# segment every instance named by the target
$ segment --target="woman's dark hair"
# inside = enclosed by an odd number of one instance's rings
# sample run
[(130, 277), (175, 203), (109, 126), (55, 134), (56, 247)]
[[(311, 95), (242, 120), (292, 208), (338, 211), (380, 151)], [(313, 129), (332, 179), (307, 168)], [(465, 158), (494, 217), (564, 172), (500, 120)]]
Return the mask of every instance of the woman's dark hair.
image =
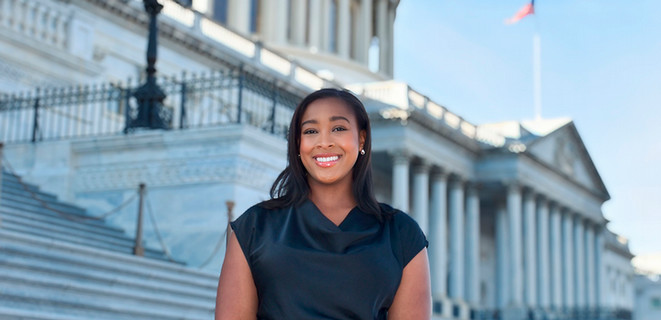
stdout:
[(295, 110), (288, 131), (288, 165), (276, 179), (270, 190), (271, 199), (261, 203), (260, 206), (269, 209), (281, 208), (300, 205), (308, 199), (309, 193), (309, 187), (306, 177), (306, 171), (299, 157), (299, 150), (301, 134), (301, 127), (302, 117), (308, 106), (316, 100), (331, 98), (339, 99), (352, 109), (357, 119), (359, 130), (365, 130), (365, 141), (363, 147), (366, 155), (359, 155), (352, 171), (352, 191), (359, 209), (364, 212), (376, 215), (380, 221), (390, 213), (383, 210), (377, 202), (373, 192), (373, 186), (371, 160), (371, 129), (368, 115), (362, 102), (349, 91), (330, 88), (325, 88), (311, 93), (302, 100)]

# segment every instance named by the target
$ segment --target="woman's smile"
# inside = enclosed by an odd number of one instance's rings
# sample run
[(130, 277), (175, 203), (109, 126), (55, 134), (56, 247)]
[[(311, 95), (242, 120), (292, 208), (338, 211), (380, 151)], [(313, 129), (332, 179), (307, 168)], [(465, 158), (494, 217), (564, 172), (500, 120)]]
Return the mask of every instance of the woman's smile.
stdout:
[(332, 155), (327, 154), (323, 154), (321, 155), (317, 155), (313, 157), (315, 160), (317, 165), (321, 167), (331, 167), (335, 165), (341, 157), (341, 155), (336, 155), (338, 154)]

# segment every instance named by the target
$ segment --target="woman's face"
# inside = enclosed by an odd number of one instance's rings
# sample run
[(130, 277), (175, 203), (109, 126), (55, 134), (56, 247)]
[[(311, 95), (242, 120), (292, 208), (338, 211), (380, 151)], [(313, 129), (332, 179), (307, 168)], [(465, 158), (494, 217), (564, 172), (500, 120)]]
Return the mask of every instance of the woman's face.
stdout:
[(299, 149), (301, 161), (308, 174), (308, 182), (311, 187), (316, 184), (321, 184), (325, 185), (343, 183), (352, 184), (352, 171), (360, 151), (363, 147), (365, 140), (365, 131), (360, 129), (355, 115), (351, 108), (342, 100), (335, 98), (322, 98), (309, 104), (302, 116)]

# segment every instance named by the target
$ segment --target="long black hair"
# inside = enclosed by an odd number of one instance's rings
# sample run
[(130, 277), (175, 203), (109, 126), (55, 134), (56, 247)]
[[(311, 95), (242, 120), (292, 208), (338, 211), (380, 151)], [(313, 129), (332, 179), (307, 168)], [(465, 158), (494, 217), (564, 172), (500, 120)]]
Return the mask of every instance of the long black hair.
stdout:
[(359, 155), (352, 171), (352, 191), (359, 209), (364, 212), (375, 215), (380, 220), (391, 214), (380, 206), (374, 195), (373, 188), (371, 157), (371, 129), (368, 115), (362, 102), (349, 91), (330, 88), (325, 88), (311, 93), (302, 100), (295, 110), (288, 131), (288, 166), (282, 171), (273, 184), (270, 191), (271, 199), (261, 203), (260, 206), (269, 209), (283, 208), (300, 205), (307, 200), (310, 192), (306, 176), (306, 170), (298, 156), (301, 136), (301, 123), (303, 114), (311, 103), (319, 99), (334, 98), (341, 100), (354, 112), (360, 130), (365, 132), (365, 141), (363, 147), (365, 155)]

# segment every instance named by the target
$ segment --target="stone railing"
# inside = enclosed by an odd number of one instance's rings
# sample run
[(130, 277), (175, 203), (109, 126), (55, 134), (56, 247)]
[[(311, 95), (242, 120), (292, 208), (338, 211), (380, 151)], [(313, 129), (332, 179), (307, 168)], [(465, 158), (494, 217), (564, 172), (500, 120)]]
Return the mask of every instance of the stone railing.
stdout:
[(0, 26), (4, 29), (13, 31), (23, 37), (34, 39), (40, 43), (66, 49), (68, 44), (69, 27), (72, 15), (70, 10), (60, 2), (39, 0), (0, 0)]
[(390, 110), (386, 112), (394, 117), (408, 117), (406, 111), (413, 110), (417, 110), (453, 129), (467, 137), (495, 147), (501, 147), (505, 145), (506, 141), (505, 137), (484, 127), (477, 126), (467, 121), (458, 115), (411, 88), (404, 82), (392, 81), (380, 82), (352, 85), (347, 88), (368, 98), (383, 102), (395, 106), (405, 113)]
[[(195, 33), (232, 50), (255, 63), (266, 67), (277, 74), (288, 78), (310, 89), (315, 90), (327, 86), (336, 86), (308, 69), (302, 67), (276, 52), (263, 47), (260, 43), (247, 38), (244, 36), (227, 28), (219, 23), (199, 12), (182, 6), (175, 1), (171, 0), (162, 0), (158, 1), (163, 5), (162, 15), (173, 21), (177, 22), (180, 26), (191, 30)], [(132, 5), (141, 6), (141, 1), (136, 0), (132, 0)]]

